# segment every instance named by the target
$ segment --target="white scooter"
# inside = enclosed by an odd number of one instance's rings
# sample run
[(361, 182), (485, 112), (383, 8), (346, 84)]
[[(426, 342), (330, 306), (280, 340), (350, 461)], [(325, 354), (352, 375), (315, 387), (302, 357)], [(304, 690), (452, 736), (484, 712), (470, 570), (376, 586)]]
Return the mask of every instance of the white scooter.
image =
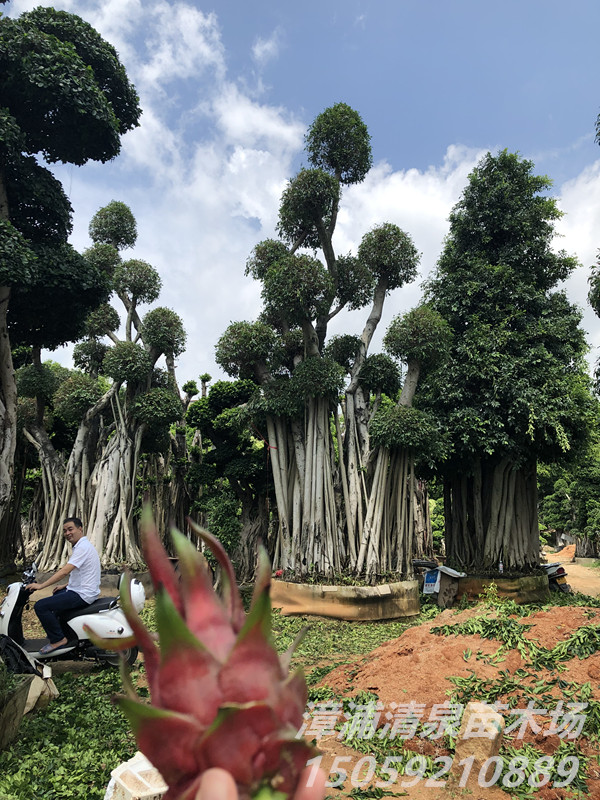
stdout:
[[(83, 626), (89, 626), (99, 637), (120, 639), (132, 636), (133, 633), (119, 605), (118, 597), (102, 597), (84, 608), (65, 612), (59, 616), (67, 644), (45, 655), (40, 652), (41, 647), (46, 643), (45, 639), (25, 640), (22, 624), (22, 615), (24, 608), (29, 604), (31, 593), (27, 586), (35, 581), (37, 568), (35, 564), (23, 573), (23, 581), (9, 584), (7, 593), (0, 607), (0, 633), (9, 637), (35, 659), (44, 662), (60, 660), (95, 660), (100, 663), (118, 667), (120, 660), (120, 653), (101, 649), (90, 641)], [(145, 591), (142, 583), (134, 577), (131, 581), (131, 593), (134, 606), (139, 613), (145, 604)], [(121, 652), (131, 666), (138, 656), (138, 647), (132, 647)], [(126, 576), (121, 575), (118, 586)]]

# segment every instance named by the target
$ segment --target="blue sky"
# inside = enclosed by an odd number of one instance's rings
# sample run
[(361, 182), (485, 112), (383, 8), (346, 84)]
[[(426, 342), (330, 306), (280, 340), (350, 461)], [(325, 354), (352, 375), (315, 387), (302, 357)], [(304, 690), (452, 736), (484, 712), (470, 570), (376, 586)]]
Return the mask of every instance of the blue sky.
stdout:
[[(274, 235), (280, 192), (302, 162), (303, 134), (314, 117), (326, 107), (341, 100), (359, 110), (372, 136), (374, 167), (364, 183), (344, 192), (335, 243), (338, 252), (355, 251), (362, 235), (376, 224), (391, 220), (411, 234), (422, 256), (421, 281), (435, 265), (447, 228), (447, 218), (473, 167), (485, 152), (505, 147), (533, 160), (539, 173), (548, 174), (565, 215), (557, 246), (577, 255), (583, 264), (567, 285), (571, 298), (585, 308), (589, 271), (600, 245), (600, 148), (594, 141), (594, 127), (600, 104), (597, 33), (600, 28), (600, 5), (594, 0), (503, 0), (502, 4), (473, 0), (308, 0), (300, 4), (282, 0), (188, 0), (59, 0), (53, 3), (14, 0), (4, 7), (11, 17), (37, 5), (52, 5), (80, 14), (115, 45), (140, 95), (144, 111), (141, 127), (124, 138), (122, 155), (111, 164), (57, 167), (75, 210), (73, 242), (80, 250), (88, 246), (87, 227), (93, 213), (114, 198), (129, 204), (138, 221), (138, 244), (123, 256), (144, 258), (158, 268), (164, 282), (160, 302), (181, 314), (188, 333), (188, 348), (178, 361), (181, 383), (204, 372), (221, 375), (214, 362), (214, 344), (231, 320), (255, 318), (260, 309), (260, 287), (244, 275), (245, 260), (256, 242)], [(393, 315), (413, 307), (420, 298), (419, 280), (389, 297), (380, 334)], [(600, 322), (586, 307), (584, 321), (592, 348), (600, 347)], [(362, 330), (364, 311), (339, 320), (332, 332)], [(69, 351), (53, 355), (68, 363)]]

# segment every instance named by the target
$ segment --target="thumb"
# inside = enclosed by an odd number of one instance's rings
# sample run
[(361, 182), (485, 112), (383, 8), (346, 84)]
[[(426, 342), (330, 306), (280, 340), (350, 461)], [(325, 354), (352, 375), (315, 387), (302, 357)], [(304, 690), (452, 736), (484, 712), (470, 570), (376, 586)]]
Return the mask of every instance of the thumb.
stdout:
[(238, 791), (233, 777), (226, 771), (220, 768), (211, 768), (205, 772), (202, 776), (199, 788), (196, 796), (196, 800), (238, 800)]

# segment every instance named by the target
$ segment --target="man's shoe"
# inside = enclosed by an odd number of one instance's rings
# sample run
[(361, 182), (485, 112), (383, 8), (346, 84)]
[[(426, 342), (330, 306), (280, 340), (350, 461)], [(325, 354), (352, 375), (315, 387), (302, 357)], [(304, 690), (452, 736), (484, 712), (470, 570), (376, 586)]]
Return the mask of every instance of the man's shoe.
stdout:
[(39, 652), (43, 655), (47, 655), (51, 653), (55, 650), (63, 648), (67, 646), (69, 641), (65, 638), (57, 643), (50, 643), (42, 647)]

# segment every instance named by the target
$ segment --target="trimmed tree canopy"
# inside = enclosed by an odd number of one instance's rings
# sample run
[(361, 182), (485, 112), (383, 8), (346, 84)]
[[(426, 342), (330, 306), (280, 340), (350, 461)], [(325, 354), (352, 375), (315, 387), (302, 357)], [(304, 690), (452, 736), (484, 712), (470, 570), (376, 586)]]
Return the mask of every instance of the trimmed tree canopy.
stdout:
[(368, 129), (357, 112), (345, 103), (337, 103), (318, 115), (312, 124), (305, 138), (306, 148), (310, 163), (314, 166), (329, 171), (343, 184), (359, 183), (364, 179), (372, 164), (372, 156)]
[(60, 161), (83, 165), (88, 160), (109, 161), (120, 151), (120, 135), (137, 125), (140, 113), (137, 96), (114, 49), (85, 21), (73, 14), (40, 7), (14, 20), (4, 17), (0, 21), (0, 93), (3, 105), (13, 114), (24, 137), (24, 150), (30, 154), (41, 153), (48, 162)]
[(439, 380), (436, 408), (445, 417), (457, 457), (468, 460), (484, 455), (508, 456), (518, 462), (534, 457), (558, 456), (570, 446), (567, 432), (578, 413), (570, 402), (572, 382), (580, 376), (586, 344), (579, 324), (581, 315), (562, 292), (549, 291), (575, 268), (576, 258), (551, 249), (555, 222), (561, 215), (554, 199), (541, 193), (551, 185), (548, 178), (532, 174), (534, 164), (504, 150), (496, 156), (487, 154), (471, 175), (462, 198), (452, 211), (450, 232), (435, 275), (427, 287), (431, 304), (448, 322), (454, 334), (450, 363)]

